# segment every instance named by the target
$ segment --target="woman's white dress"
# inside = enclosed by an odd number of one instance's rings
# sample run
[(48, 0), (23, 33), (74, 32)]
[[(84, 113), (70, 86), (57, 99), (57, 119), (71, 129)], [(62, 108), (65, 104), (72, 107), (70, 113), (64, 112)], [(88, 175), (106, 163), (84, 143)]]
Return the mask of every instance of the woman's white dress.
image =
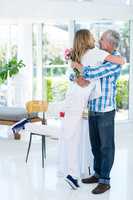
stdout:
[[(81, 177), (88, 175), (89, 170), (88, 169), (89, 166), (92, 166), (93, 159), (91, 151), (89, 136), (89, 133), (88, 120), (84, 120), (82, 116), (83, 110), (87, 107), (88, 101), (89, 99), (93, 99), (98, 98), (101, 94), (100, 80), (94, 80), (96, 81), (91, 81), (91, 82), (88, 86), (83, 88), (79, 86), (75, 83), (71, 83), (65, 98), (65, 104), (64, 108), (65, 116), (63, 120), (62, 118), (62, 125), (59, 136), (59, 165), (58, 172), (63, 175), (65, 176), (69, 174), (70, 174), (75, 177)], [(100, 63), (104, 61), (105, 57), (109, 54), (107, 52), (94, 48), (94, 49), (87, 51), (87, 52), (82, 58), (81, 63), (85, 66), (91, 65), (92, 66), (100, 65)]]

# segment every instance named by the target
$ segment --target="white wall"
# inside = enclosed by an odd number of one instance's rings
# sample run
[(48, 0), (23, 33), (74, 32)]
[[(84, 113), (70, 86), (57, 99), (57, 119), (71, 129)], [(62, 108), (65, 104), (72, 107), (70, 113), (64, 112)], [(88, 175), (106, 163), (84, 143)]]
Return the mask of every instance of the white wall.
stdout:
[(103, 5), (85, 2), (78, 3), (70, 2), (51, 2), (49, 3), (44, 0), (10, 0), (0, 0), (0, 20), (8, 20), (25, 21), (34, 20), (38, 20), (51, 19), (74, 19), (78, 20), (85, 19), (98, 19), (105, 18), (112, 19), (112, 17), (117, 20), (122, 19), (133, 19), (133, 7), (129, 6), (119, 5), (113, 6)]

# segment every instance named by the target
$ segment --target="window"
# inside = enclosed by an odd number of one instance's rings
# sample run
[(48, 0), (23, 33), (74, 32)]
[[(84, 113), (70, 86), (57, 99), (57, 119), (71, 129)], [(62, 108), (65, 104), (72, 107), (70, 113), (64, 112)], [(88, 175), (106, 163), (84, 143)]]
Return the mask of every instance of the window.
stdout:
[[(66, 79), (66, 74), (68, 67), (64, 59), (64, 51), (68, 46), (68, 25), (66, 24), (61, 24), (57, 23), (51, 24), (46, 23), (38, 25), (38, 26), (34, 24), (33, 27), (33, 53), (34, 75), (34, 86), (33, 93), (35, 98), (37, 98), (37, 81), (35, 81), (38, 68), (42, 67), (42, 71), (40, 74), (42, 73), (42, 98), (48, 100), (48, 102), (56, 102), (61, 101), (64, 99), (66, 90), (67, 90), (68, 84), (67, 77)], [(36, 43), (37, 39), (37, 33), (40, 25), (41, 29), (40, 42)], [(37, 49), (42, 53), (40, 53), (40, 57), (41, 58), (37, 57)], [(37, 65), (37, 59), (40, 59), (40, 66)]]

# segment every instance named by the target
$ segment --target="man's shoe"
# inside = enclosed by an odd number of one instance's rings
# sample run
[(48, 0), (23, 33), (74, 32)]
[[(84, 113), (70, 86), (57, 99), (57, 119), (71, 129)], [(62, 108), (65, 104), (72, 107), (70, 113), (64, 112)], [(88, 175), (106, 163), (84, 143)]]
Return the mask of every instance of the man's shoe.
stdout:
[(71, 188), (75, 190), (79, 188), (77, 187), (80, 187), (78, 183), (78, 180), (73, 178), (71, 175), (68, 175), (65, 179), (67, 183), (71, 186)]
[(88, 184), (97, 183), (98, 183), (98, 179), (99, 180), (97, 177), (93, 176), (91, 176), (91, 177), (83, 179), (82, 178), (82, 183)]
[(110, 185), (108, 184), (99, 183), (96, 188), (95, 187), (92, 191), (93, 194), (100, 194), (105, 192), (110, 189)]

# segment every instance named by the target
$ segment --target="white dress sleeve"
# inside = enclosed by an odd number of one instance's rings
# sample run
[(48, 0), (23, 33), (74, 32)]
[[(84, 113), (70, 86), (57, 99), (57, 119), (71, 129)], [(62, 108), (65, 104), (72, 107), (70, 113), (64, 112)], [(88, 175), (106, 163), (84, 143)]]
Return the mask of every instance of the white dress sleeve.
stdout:
[(103, 50), (99, 49), (97, 49), (97, 56), (99, 63), (97, 63), (98, 65), (102, 64), (107, 56), (110, 55), (109, 53)]
[[(83, 63), (87, 64), (91, 66), (98, 66), (102, 64), (107, 56), (109, 55), (109, 53), (103, 50), (96, 48), (92, 50), (87, 52), (87, 53), (84, 58)], [(93, 82), (95, 82), (95, 86), (94, 90), (92, 90), (89, 100), (91, 100), (99, 98), (101, 95), (101, 86), (100, 79), (98, 79)]]

